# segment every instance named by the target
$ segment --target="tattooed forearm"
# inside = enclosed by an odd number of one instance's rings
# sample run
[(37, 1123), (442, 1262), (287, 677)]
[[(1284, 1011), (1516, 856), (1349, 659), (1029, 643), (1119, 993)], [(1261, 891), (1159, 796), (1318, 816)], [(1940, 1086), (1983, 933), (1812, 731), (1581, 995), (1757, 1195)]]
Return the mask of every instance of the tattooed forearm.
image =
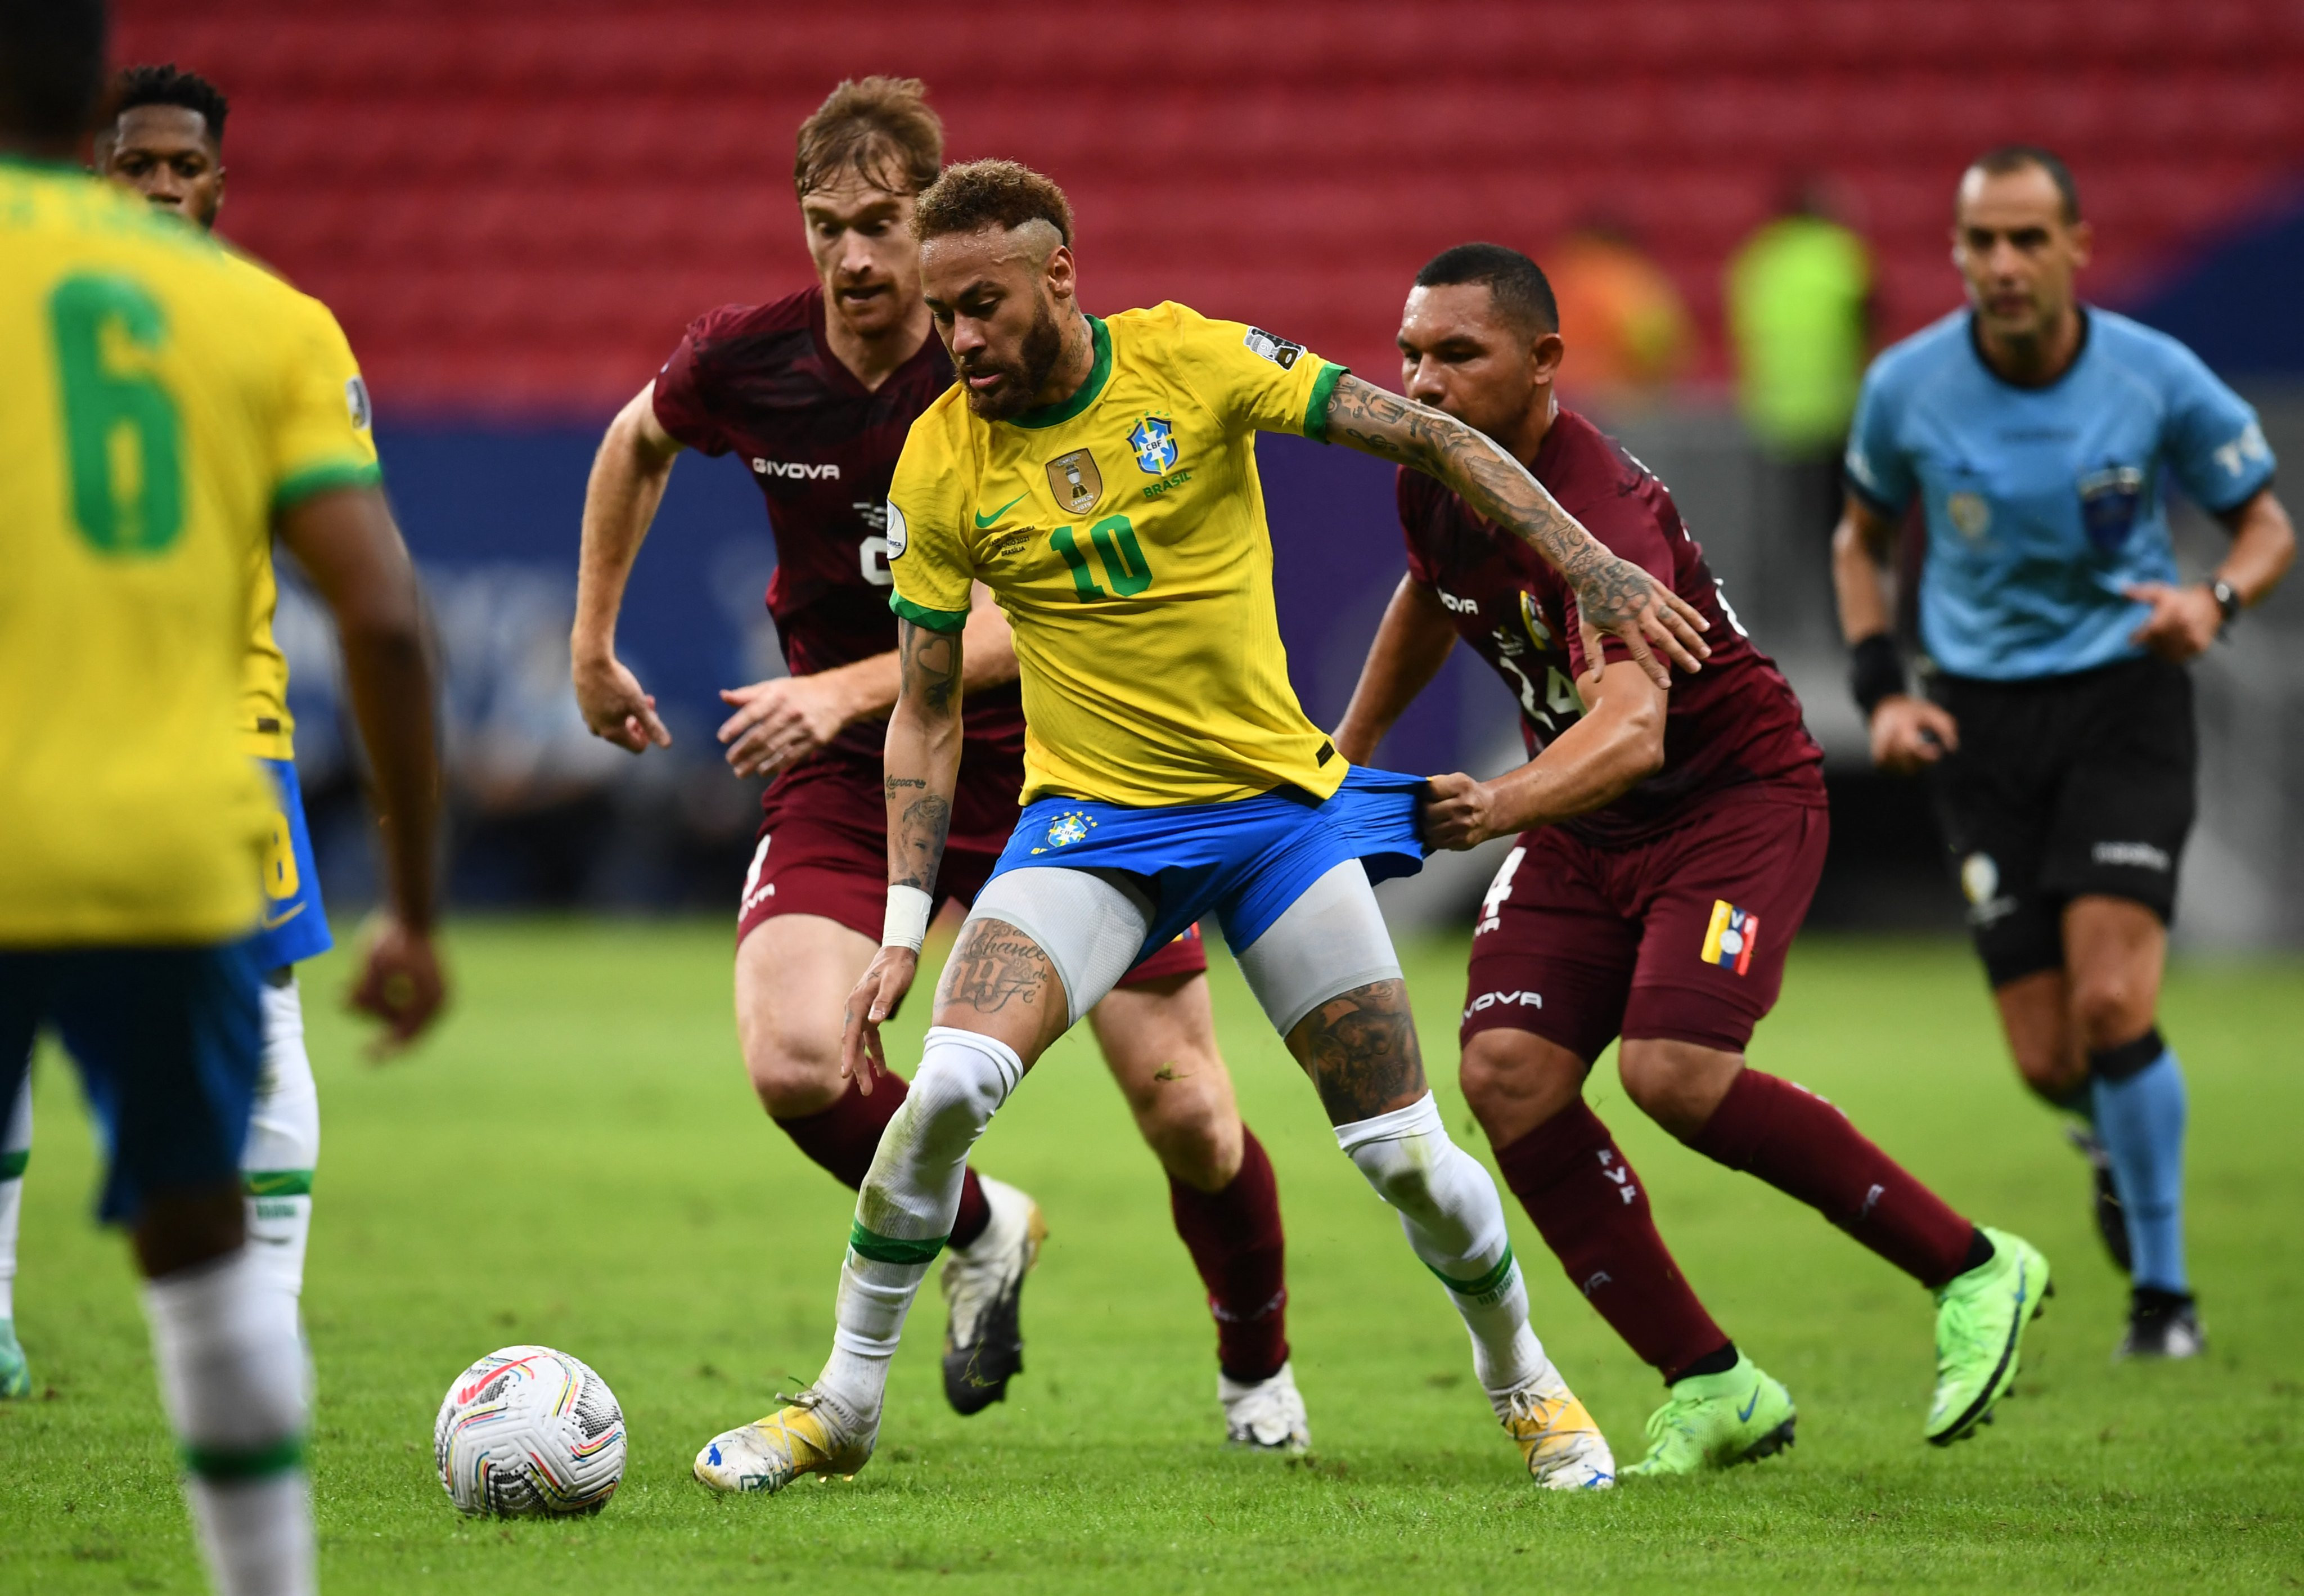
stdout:
[(1486, 436), (1439, 411), (1395, 395), (1349, 376), (1339, 382), (1331, 398), (1326, 420), (1331, 438), (1433, 476), (1460, 495), (1478, 514), (1529, 544), (1569, 582), (1585, 615), (1603, 630), (1636, 619), (1648, 603), (1655, 583), (1643, 569), (1612, 554), (1558, 504), (1528, 471)]
[(1029, 936), (1006, 922), (989, 919), (968, 921), (947, 964), (938, 995), (939, 1006), (963, 1005), (979, 1013), (997, 1013), (1012, 1001), (1029, 1006), (1061, 1000), (1061, 982), (1048, 956)]
[(913, 800), (900, 811), (891, 836), (892, 885), (913, 886), (924, 891), (932, 891), (949, 829), (951, 805), (947, 799), (932, 794)]
[(961, 645), (960, 633), (937, 632), (901, 619), (899, 624), (900, 697), (913, 699), (936, 717), (958, 714), (961, 683)]
[(1334, 1125), (1345, 1125), (1411, 1104), (1427, 1091), (1412, 1017), (1402, 981), (1393, 978), (1361, 987), (1326, 1000), (1298, 1023), (1287, 1039), (1289, 1048), (1310, 1075)]
[(900, 686), (884, 750), (884, 778), (890, 884), (932, 891), (947, 836), (959, 760), (961, 647), (958, 634), (941, 632), (899, 620)]

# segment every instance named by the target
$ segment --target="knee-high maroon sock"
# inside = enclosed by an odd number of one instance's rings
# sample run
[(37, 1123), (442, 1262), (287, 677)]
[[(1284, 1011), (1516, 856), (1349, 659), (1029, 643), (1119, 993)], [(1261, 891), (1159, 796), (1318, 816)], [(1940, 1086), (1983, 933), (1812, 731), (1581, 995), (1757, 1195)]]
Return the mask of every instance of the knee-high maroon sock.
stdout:
[(1684, 1279), (1655, 1226), (1648, 1198), (1603, 1123), (1580, 1099), (1496, 1153), (1501, 1171), (1571, 1279), (1631, 1349), (1671, 1381), (1732, 1346)]
[[(869, 1168), (884, 1131), (908, 1095), (908, 1083), (900, 1077), (885, 1074), (868, 1096), (851, 1087), (829, 1108), (811, 1115), (774, 1121), (806, 1155), (850, 1189), (857, 1189)], [(962, 1249), (979, 1236), (991, 1217), (976, 1173), (971, 1167), (964, 1172), (961, 1201), (949, 1244)]]
[(1285, 1325), (1284, 1241), (1275, 1176), (1267, 1156), (1252, 1133), (1243, 1126), (1243, 1161), (1232, 1182), (1216, 1193), (1201, 1193), (1169, 1176), (1173, 1222), (1208, 1293), (1209, 1309), (1217, 1324), (1219, 1365), (1224, 1376), (1249, 1384), (1271, 1378), (1289, 1358)]
[(1748, 1068), (1741, 1072), (1719, 1106), (1690, 1146), (1730, 1167), (1752, 1174), (1779, 1190), (1815, 1208), (1863, 1244), (1932, 1289), (1964, 1270), (1978, 1234), (1973, 1227), (1863, 1135), (1827, 1100), (1792, 1082)]

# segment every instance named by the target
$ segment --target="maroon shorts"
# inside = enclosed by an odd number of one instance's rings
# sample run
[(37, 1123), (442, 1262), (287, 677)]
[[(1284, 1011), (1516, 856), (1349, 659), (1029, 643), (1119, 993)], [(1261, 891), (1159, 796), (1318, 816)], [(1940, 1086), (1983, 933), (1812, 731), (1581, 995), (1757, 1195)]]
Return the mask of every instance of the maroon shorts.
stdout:
[[(829, 919), (877, 942), (883, 933), (886, 892), (885, 811), (879, 768), (837, 758), (813, 760), (775, 780), (763, 797), (763, 819), (740, 903), (738, 942), (760, 924), (782, 914), (809, 914)], [(1021, 782), (1021, 767), (1006, 760), (982, 769), (965, 756), (954, 798), (953, 821), (938, 875), (938, 897), (970, 905), (988, 879), (1015, 825)], [(1197, 924), (1127, 972), (1121, 986), (1206, 971), (1208, 964)]]
[(1527, 1031), (1554, 1041), (1589, 1065), (1614, 1037), (1675, 1040), (1740, 1053), (1780, 992), (1785, 952), (1806, 913), (1823, 869), (1829, 812), (1807, 794), (1757, 783), (1723, 794), (1698, 815), (1664, 833), (1625, 846), (1596, 848), (1554, 827), (1521, 835), (1490, 887), (1477, 920), (1461, 1038), (1501, 1027)]

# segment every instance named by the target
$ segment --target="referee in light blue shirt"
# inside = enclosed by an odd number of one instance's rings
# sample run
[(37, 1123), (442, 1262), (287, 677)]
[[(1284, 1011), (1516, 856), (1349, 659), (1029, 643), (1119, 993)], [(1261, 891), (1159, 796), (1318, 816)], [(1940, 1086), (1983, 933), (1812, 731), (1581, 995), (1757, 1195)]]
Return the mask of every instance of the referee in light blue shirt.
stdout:
[[(1893, 772), (1925, 771), (2017, 1066), (2036, 1093), (2093, 1122), (2100, 1224), (2135, 1286), (2122, 1354), (2194, 1356), (2204, 1346), (2184, 1263), (2180, 1204), (2186, 1096), (2177, 1060), (2155, 1023), (2178, 864), (2193, 815), (2196, 749), (2190, 682), (2183, 666), (2278, 581), (2294, 555), (2293, 529), (2270, 487), (2275, 465), (2252, 410), (2176, 340), (2076, 300), (2073, 279), (2090, 246), (2070, 171), (2046, 149), (2008, 146), (1982, 156), (1961, 178), (1952, 250), (1970, 305), (1883, 352), (1866, 376), (1845, 461), (1849, 494), (1834, 544), (1834, 584), (1876, 763)], [(1910, 690), (1879, 570), (1905, 512), (1917, 500), (1927, 524), (1918, 603), (1926, 696)], [(2163, 500), (2171, 480), (2232, 531), (2230, 552), (2207, 582), (2180, 582)]]

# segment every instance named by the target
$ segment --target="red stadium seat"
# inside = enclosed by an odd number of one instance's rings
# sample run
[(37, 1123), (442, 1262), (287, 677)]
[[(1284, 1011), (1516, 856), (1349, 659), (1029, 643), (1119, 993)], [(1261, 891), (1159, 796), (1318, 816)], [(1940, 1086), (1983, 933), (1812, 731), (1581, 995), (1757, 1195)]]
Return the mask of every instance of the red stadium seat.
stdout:
[(1647, 0), (1603, 7), (1562, 0), (1470, 0), (1444, 7), (1350, 0), (1282, 11), (1248, 0), (1098, 11), (1092, 31), (1074, 14), (1014, 0), (957, 8), (907, 0), (824, 13), (688, 0), (642, 9), (531, 0), (411, 0), (326, 15), (264, 0), (212, 0), (194, 12), (121, 0), (116, 48), (124, 59), (174, 59), (215, 76), (234, 98), (229, 231), (340, 310), (386, 404), (596, 413), (645, 382), (687, 318), (711, 303), (797, 287), (808, 275), (789, 183), (792, 129), (840, 77), (882, 70), (927, 77), (956, 159), (996, 153), (1028, 159), (1066, 183), (1080, 216), (1084, 291), (1099, 308), (1165, 297), (1281, 322), (1339, 357), (1388, 374), (1391, 327), (1406, 280), (1433, 250), (1477, 235), (1541, 249), (1579, 222), (1627, 225), (1676, 279), (1705, 323), (1716, 370), (1718, 276), (1727, 253), (1799, 178), (1832, 178), (1878, 252), (1885, 331), (1900, 335), (1958, 301), (1944, 252), (1952, 184), (1968, 157), (2001, 140), (2046, 142), (2071, 160), (2099, 233), (2099, 295), (2229, 224), (2294, 168), (2304, 138), (2304, 11), (2282, 0)]

